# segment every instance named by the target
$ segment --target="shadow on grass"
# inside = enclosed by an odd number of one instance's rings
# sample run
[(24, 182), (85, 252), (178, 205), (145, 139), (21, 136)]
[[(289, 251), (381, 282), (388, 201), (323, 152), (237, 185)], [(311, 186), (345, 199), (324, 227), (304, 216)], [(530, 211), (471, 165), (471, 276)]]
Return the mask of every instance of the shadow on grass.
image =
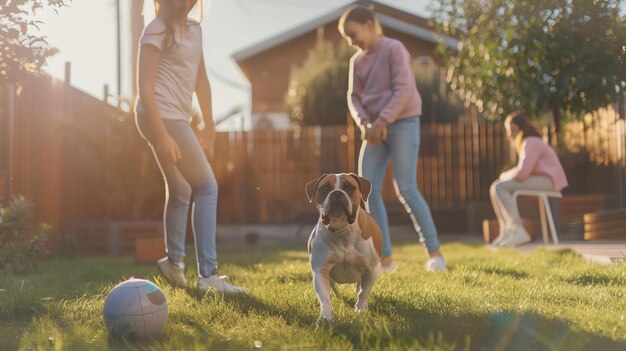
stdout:
[(626, 285), (626, 280), (621, 277), (611, 276), (610, 274), (601, 272), (589, 272), (574, 276), (564, 279), (565, 282), (581, 286), (593, 286), (597, 285), (601, 286), (616, 285)]
[(252, 313), (250, 312), (283, 318), (287, 324), (291, 325), (306, 326), (314, 327), (317, 316), (304, 314), (303, 311), (294, 306), (289, 306), (289, 308), (281, 308), (267, 303), (252, 295), (246, 294), (240, 294), (238, 295), (228, 295), (224, 296), (224, 300), (232, 302), (246, 315)]
[(213, 331), (209, 334), (200, 329), (192, 336), (188, 336), (178, 337), (174, 340), (170, 339), (170, 336), (163, 334), (153, 338), (147, 339), (134, 339), (134, 340), (117, 337), (108, 333), (107, 342), (108, 349), (121, 351), (124, 350), (147, 350), (182, 349), (205, 350), (240, 350), (249, 349), (249, 345), (229, 339)]
[(518, 280), (528, 278), (529, 274), (525, 272), (520, 271), (517, 269), (510, 268), (490, 267), (486, 267), (484, 268), (476, 268), (477, 271), (483, 270), (481, 271), (487, 274), (492, 274), (504, 277), (509, 277)]
[(416, 335), (425, 335), (441, 333), (446, 341), (462, 346), (468, 338), (472, 350), (582, 350), (626, 350), (626, 342), (618, 342), (611, 339), (575, 329), (566, 321), (547, 318), (535, 313), (517, 314), (504, 312), (491, 314), (458, 314), (453, 316), (422, 310), (392, 296), (379, 296), (376, 300), (375, 312), (387, 316), (391, 310), (408, 323), (399, 329), (391, 331), (396, 339), (409, 340)]
[[(322, 340), (328, 340), (336, 338), (343, 338), (351, 343), (356, 350), (379, 350), (388, 348), (408, 350), (427, 349), (450, 349), (451, 343), (444, 339), (440, 332), (410, 330), (404, 338), (398, 339), (399, 333), (389, 326), (394, 323), (387, 317), (381, 321), (374, 318), (372, 314), (355, 315), (347, 318), (336, 317), (334, 321), (330, 324), (321, 323), (317, 329), (318, 306), (315, 300), (315, 313), (306, 313), (296, 307), (283, 308), (268, 304), (251, 295), (235, 295), (223, 297), (224, 299), (230, 301), (245, 314), (255, 313), (282, 318), (288, 325), (310, 330), (311, 334), (318, 335), (316, 338), (320, 343), (315, 347), (324, 348)], [(338, 297), (333, 295), (333, 306), (337, 309), (339, 304), (348, 304), (350, 308), (354, 305), (354, 298), (342, 294)]]

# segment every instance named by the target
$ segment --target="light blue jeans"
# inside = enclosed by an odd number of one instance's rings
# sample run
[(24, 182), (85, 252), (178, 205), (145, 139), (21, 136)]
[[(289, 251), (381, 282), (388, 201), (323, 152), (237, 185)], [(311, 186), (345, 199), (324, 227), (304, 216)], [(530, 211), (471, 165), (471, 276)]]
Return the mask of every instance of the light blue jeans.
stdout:
[(217, 273), (216, 234), (216, 217), (218, 193), (218, 185), (210, 165), (198, 140), (189, 123), (182, 120), (162, 120), (168, 133), (175, 140), (180, 150), (181, 158), (176, 164), (163, 159), (157, 153), (154, 147), (154, 135), (143, 115), (137, 115), (136, 122), (138, 130), (151, 147), (154, 156), (164, 178), (166, 195), (163, 220), (167, 255), (173, 263), (183, 261), (185, 254), (185, 239), (190, 203), (192, 204), (191, 221), (195, 244), (198, 270), (198, 274), (202, 277), (208, 277)]
[(428, 252), (434, 252), (439, 250), (440, 246), (437, 235), (437, 231), (428, 205), (418, 189), (417, 184), (417, 167), (420, 142), (420, 119), (416, 117), (400, 120), (388, 126), (388, 135), (386, 140), (374, 146), (368, 146), (367, 141), (363, 143), (360, 152), (358, 167), (359, 174), (372, 182), (372, 188), (367, 205), (367, 209), (379, 224), (383, 237), (383, 257), (391, 256), (392, 252), (387, 212), (382, 197), (382, 185), (390, 158), (393, 164), (394, 186), (397, 194), (406, 211), (410, 216), (421, 243), (425, 243)]

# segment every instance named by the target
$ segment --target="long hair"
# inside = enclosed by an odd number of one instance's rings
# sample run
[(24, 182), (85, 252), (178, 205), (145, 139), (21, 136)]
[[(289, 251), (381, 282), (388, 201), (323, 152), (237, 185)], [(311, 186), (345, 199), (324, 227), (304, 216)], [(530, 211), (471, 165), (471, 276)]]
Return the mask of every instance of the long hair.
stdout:
[(175, 38), (175, 34), (174, 23), (182, 18), (187, 18), (188, 13), (196, 12), (199, 15), (198, 22), (202, 21), (203, 15), (203, 1), (197, 0), (193, 8), (190, 12), (187, 11), (185, 0), (154, 0), (155, 15), (161, 17), (165, 25), (165, 35), (164, 44), (165, 50), (169, 50), (177, 45)]
[(345, 23), (351, 21), (358, 22), (356, 23), (364, 24), (368, 21), (372, 21), (374, 23), (376, 30), (379, 34), (382, 34), (382, 27), (381, 27), (373, 5), (366, 7), (358, 5), (354, 5), (347, 8), (339, 19), (338, 26), (339, 31), (346, 41), (348, 39), (345, 33)]
[(532, 136), (541, 138), (541, 135), (538, 131), (530, 122), (525, 116), (522, 112), (515, 112), (510, 114), (505, 118), (510, 122), (508, 123), (513, 123), (519, 128), (520, 132), (517, 136), (515, 140), (515, 144), (517, 152), (519, 153), (521, 149), (521, 145), (524, 139)]
[(541, 135), (537, 129), (533, 126), (523, 113), (519, 112), (515, 112), (506, 117), (510, 119), (510, 123), (516, 124), (523, 133), (525, 138), (531, 136), (541, 137)]

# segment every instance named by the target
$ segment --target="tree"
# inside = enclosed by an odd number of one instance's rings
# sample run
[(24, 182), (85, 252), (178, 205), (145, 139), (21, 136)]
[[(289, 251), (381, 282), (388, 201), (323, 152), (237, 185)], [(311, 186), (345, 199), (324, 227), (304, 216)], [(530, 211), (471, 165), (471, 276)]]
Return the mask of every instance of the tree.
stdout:
[(458, 51), (447, 50), (441, 46), (441, 51), (449, 67), (447, 78), (453, 89), (466, 101), (466, 106), (473, 105), (481, 112), (492, 115), (504, 115), (515, 110), (523, 110), (533, 117), (548, 111), (552, 112), (557, 132), (562, 116), (577, 116), (593, 111), (614, 101), (626, 89), (626, 17), (619, 15), (620, 0), (434, 0), (432, 7), (435, 24), (441, 32), (461, 40)]
[(47, 7), (56, 11), (61, 7), (66, 6), (67, 0), (5, 0), (6, 4), (0, 7), (0, 83), (15, 81), (21, 72), (33, 73), (38, 72), (48, 59), (59, 51), (49, 46), (44, 36), (39, 33), (39, 25), (43, 22), (35, 20), (36, 12)]
[(422, 100), (422, 112), (421, 119), (423, 124), (432, 123), (447, 123), (457, 121), (463, 109), (462, 102), (450, 91), (450, 85), (445, 83), (445, 70), (430, 58), (422, 57), (411, 61), (412, 65), (417, 87)]

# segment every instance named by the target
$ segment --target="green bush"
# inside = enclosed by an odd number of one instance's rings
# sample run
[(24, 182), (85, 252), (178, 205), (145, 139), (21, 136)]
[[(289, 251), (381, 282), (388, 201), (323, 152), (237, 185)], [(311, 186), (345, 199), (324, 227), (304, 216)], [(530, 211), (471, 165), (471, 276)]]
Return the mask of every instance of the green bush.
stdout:
[(36, 268), (36, 260), (47, 253), (44, 244), (50, 227), (46, 224), (40, 224), (34, 225), (33, 218), (33, 204), (26, 200), (22, 195), (13, 199), (9, 206), (0, 209), (0, 272), (7, 273), (24, 273)]
[(294, 126), (320, 125), (345, 125), (348, 112), (346, 94), (348, 87), (348, 81), (349, 61), (353, 51), (345, 44), (340, 45), (337, 51), (331, 42), (319, 39), (316, 43), (315, 47), (309, 51), (307, 58), (301, 67), (292, 67), (290, 74), (289, 85), (285, 100), (290, 117)]

